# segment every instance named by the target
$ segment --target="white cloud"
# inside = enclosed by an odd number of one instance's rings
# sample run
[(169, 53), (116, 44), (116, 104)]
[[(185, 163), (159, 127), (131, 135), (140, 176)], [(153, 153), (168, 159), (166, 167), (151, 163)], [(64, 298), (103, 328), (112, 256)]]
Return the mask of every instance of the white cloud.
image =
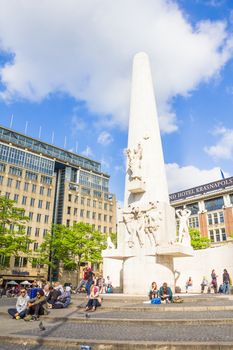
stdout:
[(86, 124), (83, 119), (75, 115), (73, 115), (71, 119), (71, 127), (72, 133), (75, 137), (79, 131), (83, 131), (86, 127)]
[[(210, 182), (220, 180), (221, 178), (220, 167), (215, 167), (208, 170), (204, 169), (202, 170), (198, 168), (191, 165), (182, 167), (175, 163), (171, 163), (166, 165), (166, 169), (167, 177), (168, 181), (169, 193), (173, 193), (182, 190), (205, 184)], [(224, 171), (225, 178), (230, 175)]]
[(116, 1), (102, 0), (53, 0), (47, 1), (1, 0), (0, 23), (0, 49), (13, 53), (14, 60), (0, 69), (0, 77), (6, 88), (1, 94), (3, 99), (24, 98), (35, 101), (39, 101), (54, 92), (65, 92), (79, 100), (85, 101), (90, 111), (101, 116), (110, 125), (126, 126), (128, 117), (132, 56), (139, 51), (146, 51), (150, 56), (162, 131), (171, 132), (177, 129), (176, 115), (172, 109), (172, 97), (178, 94), (187, 95), (202, 81), (206, 81), (217, 74), (232, 54), (232, 39), (226, 30), (225, 23), (205, 21), (198, 23), (194, 29), (188, 22), (188, 18), (172, 0), (120, 0)]
[(88, 145), (85, 150), (80, 153), (86, 157), (93, 157), (94, 155), (92, 150)]
[(214, 131), (214, 135), (219, 136), (219, 139), (215, 145), (208, 147), (204, 148), (205, 152), (214, 158), (219, 159), (232, 159), (233, 157), (233, 129), (228, 129), (224, 127), (217, 127)]
[(97, 140), (98, 143), (105, 146), (108, 145), (113, 142), (113, 138), (109, 132), (104, 131), (100, 133)]

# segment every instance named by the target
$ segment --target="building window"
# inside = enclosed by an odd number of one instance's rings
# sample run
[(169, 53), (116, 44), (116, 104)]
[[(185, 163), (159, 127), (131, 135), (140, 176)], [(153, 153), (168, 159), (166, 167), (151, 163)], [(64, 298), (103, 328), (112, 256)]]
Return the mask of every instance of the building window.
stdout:
[(35, 193), (36, 191), (36, 185), (34, 184), (32, 184), (32, 192)]
[(92, 219), (96, 219), (96, 212), (93, 212), (92, 215)]
[(98, 208), (101, 209), (102, 209), (102, 202), (98, 202)]
[(42, 208), (43, 202), (44, 201), (40, 200), (38, 202), (38, 208)]
[(71, 213), (71, 207), (67, 207), (67, 214), (70, 215)]
[(27, 199), (27, 197), (25, 196), (23, 196), (22, 201), (22, 205), (26, 205)]
[(35, 237), (39, 237), (40, 232), (40, 228), (36, 228), (35, 231)]
[(70, 227), (70, 220), (66, 220), (66, 226), (69, 227)]
[(72, 202), (72, 194), (68, 194), (68, 201), (71, 202)]
[(109, 222), (112, 223), (112, 216), (109, 216)]
[(30, 200), (30, 206), (34, 207), (35, 201), (34, 197), (33, 199), (32, 197)]
[(212, 211), (222, 209), (223, 205), (224, 207), (224, 202), (223, 197), (217, 197), (219, 198), (215, 198), (208, 200), (206, 200), (204, 201), (205, 205), (205, 209), (208, 211)]
[(107, 222), (107, 215), (104, 215), (104, 221)]
[(32, 227), (27, 227), (27, 236), (31, 236)]
[(3, 178), (4, 178), (1, 174), (0, 177), (0, 185), (4, 184), (3, 183)]
[(101, 214), (99, 212), (98, 216), (98, 220), (101, 220)]
[(33, 219), (33, 212), (29, 212), (29, 220), (32, 221)]
[(108, 210), (108, 206), (107, 203), (104, 203), (104, 210)]
[(112, 213), (113, 209), (113, 205), (111, 203), (109, 206), (109, 209)]
[(207, 216), (208, 221), (208, 225), (210, 225), (210, 226), (214, 224), (215, 225), (224, 223), (224, 215), (222, 210), (221, 212), (219, 212), (209, 213)]
[(18, 203), (19, 195), (18, 194), (14, 194), (14, 200), (17, 204)]
[(76, 217), (77, 213), (77, 208), (74, 208), (74, 214)]
[(90, 218), (90, 211), (87, 211), (86, 213), (86, 217), (89, 218)]
[(47, 192), (47, 196), (50, 197), (51, 195), (52, 190), (49, 188), (48, 188)]
[(101, 232), (101, 225), (98, 225), (98, 231)]
[(46, 210), (49, 210), (50, 208), (50, 202), (46, 201)]
[(96, 200), (93, 200), (93, 207), (96, 208)]
[(84, 205), (85, 203), (85, 198), (83, 197), (81, 197), (81, 205)]
[(38, 246), (39, 246), (38, 242), (35, 242), (33, 248), (34, 251), (37, 251), (38, 250)]
[(37, 214), (37, 220), (35, 221), (40, 222), (41, 222), (41, 214)]
[(15, 261), (14, 266), (17, 267), (26, 267), (27, 265), (27, 263), (28, 259), (24, 257), (15, 257)]
[(109, 233), (112, 233), (112, 228), (110, 226), (109, 231)]
[(40, 192), (39, 190), (40, 195), (43, 195), (44, 193), (44, 187), (42, 186), (40, 186)]
[(16, 184), (15, 188), (18, 189), (20, 189), (21, 181), (20, 180), (16, 180)]
[(213, 242), (217, 242), (226, 241), (227, 239), (226, 235), (225, 228), (216, 228), (218, 229), (213, 229), (209, 230), (209, 237), (212, 243)]
[(43, 231), (43, 237), (45, 237), (47, 235), (48, 231), (49, 230), (45, 229)]
[(74, 201), (76, 203), (78, 203), (79, 196), (77, 195), (76, 194)]
[(189, 222), (188, 226), (192, 228), (198, 228), (199, 226), (199, 221), (198, 216), (192, 216), (194, 217), (190, 217), (188, 221)]
[(8, 256), (0, 255), (0, 266), (5, 267), (9, 267), (10, 265), (10, 257)]
[(48, 223), (49, 221), (49, 215), (45, 215), (44, 223)]
[(80, 217), (84, 217), (84, 209), (81, 209), (80, 212)]
[[(6, 192), (5, 195), (5, 196), (8, 200), (10, 197), (10, 192)], [(23, 203), (22, 202), (22, 204), (23, 204)]]
[(88, 197), (87, 202), (87, 206), (90, 206), (90, 199)]
[(107, 233), (107, 228), (108, 227), (104, 226), (104, 233)]
[(21, 177), (22, 175), (22, 170), (18, 168), (14, 167), (11, 166), (9, 170), (9, 173), (16, 176)]
[(39, 176), (35, 173), (28, 171), (26, 171), (26, 179), (33, 180), (33, 181), (37, 181), (38, 177)]
[(12, 180), (12, 178), (8, 178), (7, 181), (7, 187), (11, 187), (12, 185), (13, 178)]
[(24, 184), (24, 191), (28, 191), (29, 185), (28, 181), (27, 183), (26, 181)]

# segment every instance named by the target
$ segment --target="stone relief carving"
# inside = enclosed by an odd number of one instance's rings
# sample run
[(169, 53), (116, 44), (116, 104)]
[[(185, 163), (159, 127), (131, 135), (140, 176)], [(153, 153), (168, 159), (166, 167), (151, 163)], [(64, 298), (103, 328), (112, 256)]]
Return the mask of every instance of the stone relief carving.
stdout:
[(191, 239), (189, 234), (188, 223), (188, 218), (190, 217), (191, 213), (191, 211), (184, 207), (181, 209), (176, 210), (176, 214), (179, 219), (179, 226), (178, 243), (179, 243), (186, 246), (190, 246), (191, 244)]
[(149, 208), (140, 209), (139, 207), (131, 207), (131, 205), (128, 206), (128, 211), (123, 211), (123, 222), (126, 226), (127, 234), (126, 240), (128, 243), (128, 245), (131, 249), (135, 244), (136, 237), (141, 248), (145, 243), (145, 239), (146, 235), (151, 245), (157, 246), (156, 237), (156, 232), (160, 226), (158, 222), (162, 220), (161, 216), (161, 212), (157, 210), (156, 204), (152, 202), (149, 202)]
[(142, 152), (142, 148), (141, 143), (138, 143), (137, 148), (133, 149), (134, 150), (128, 149), (126, 150), (126, 154), (128, 158), (128, 166), (131, 172), (131, 178), (132, 180), (136, 179), (140, 180), (142, 179), (141, 174), (141, 168)]

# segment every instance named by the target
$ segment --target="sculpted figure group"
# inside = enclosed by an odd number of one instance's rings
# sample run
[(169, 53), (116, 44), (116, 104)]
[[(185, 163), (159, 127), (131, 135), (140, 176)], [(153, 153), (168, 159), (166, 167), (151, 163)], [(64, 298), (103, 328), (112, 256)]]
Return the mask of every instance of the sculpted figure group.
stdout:
[(149, 202), (149, 208), (140, 209), (139, 207), (131, 207), (131, 205), (128, 206), (128, 210), (123, 212), (123, 221), (125, 225), (128, 234), (127, 241), (130, 248), (134, 246), (135, 242), (135, 238), (137, 238), (141, 248), (145, 243), (145, 237), (147, 236), (151, 245), (157, 245), (156, 236), (156, 232), (159, 227), (159, 222), (161, 219), (161, 212), (158, 212), (156, 204), (152, 202)]

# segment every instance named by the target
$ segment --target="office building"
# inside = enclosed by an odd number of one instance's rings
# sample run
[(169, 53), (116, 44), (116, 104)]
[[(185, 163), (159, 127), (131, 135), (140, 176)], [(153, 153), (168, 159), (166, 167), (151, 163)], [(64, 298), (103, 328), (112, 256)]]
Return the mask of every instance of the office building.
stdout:
[(32, 262), (23, 256), (9, 259), (2, 256), (6, 266), (5, 270), (1, 272), (4, 279), (25, 279), (42, 278), (47, 279), (47, 267), (40, 264), (36, 252), (47, 232), (50, 232), (52, 222), (69, 226), (81, 221), (90, 224), (95, 229), (104, 233), (116, 232), (116, 202), (115, 195), (109, 192), (109, 175), (102, 172), (100, 163), (77, 154), (25, 135), (10, 129), (0, 126), (0, 194), (15, 201), (17, 206), (23, 208), (30, 221), (26, 225), (26, 234), (35, 241), (30, 248), (34, 253)]

